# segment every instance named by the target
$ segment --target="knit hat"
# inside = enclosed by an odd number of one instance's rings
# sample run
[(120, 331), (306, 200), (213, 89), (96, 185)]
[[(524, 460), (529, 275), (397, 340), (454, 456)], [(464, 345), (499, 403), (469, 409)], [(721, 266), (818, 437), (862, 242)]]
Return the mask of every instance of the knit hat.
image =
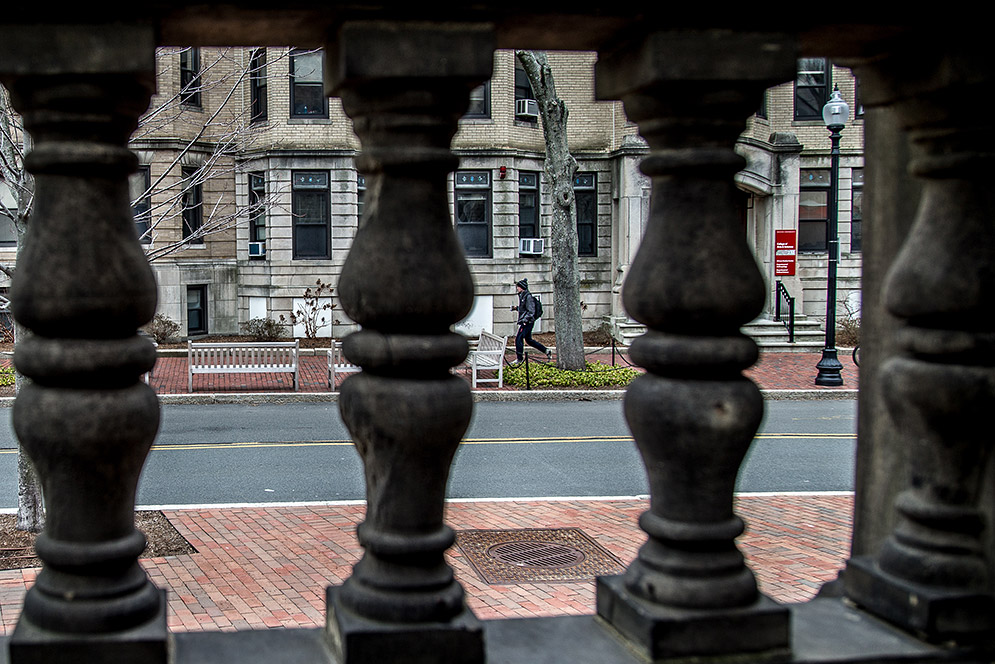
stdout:
[(525, 290), (528, 290), (528, 285), (527, 278), (523, 278), (523, 279), (517, 282), (516, 281), (516, 286), (520, 287)]

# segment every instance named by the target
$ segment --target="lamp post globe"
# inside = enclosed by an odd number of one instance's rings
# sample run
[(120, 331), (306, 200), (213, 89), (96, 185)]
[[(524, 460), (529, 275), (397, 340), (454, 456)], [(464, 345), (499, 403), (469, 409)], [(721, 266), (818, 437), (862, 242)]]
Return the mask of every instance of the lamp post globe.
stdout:
[(826, 332), (825, 343), (820, 360), (817, 365), (818, 373), (815, 379), (815, 384), (821, 386), (843, 386), (842, 365), (838, 359), (835, 346), (837, 273), (839, 254), (838, 213), (840, 137), (849, 116), (849, 108), (836, 87), (823, 110), (823, 119), (830, 133), (831, 147), (831, 183), (828, 205), (827, 245), (828, 257), (827, 265)]

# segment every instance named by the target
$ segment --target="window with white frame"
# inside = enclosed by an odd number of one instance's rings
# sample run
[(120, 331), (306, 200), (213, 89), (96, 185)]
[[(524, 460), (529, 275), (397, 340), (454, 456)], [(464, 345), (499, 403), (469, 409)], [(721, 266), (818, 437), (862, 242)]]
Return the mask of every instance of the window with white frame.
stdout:
[(292, 187), (293, 245), (293, 255), (295, 259), (330, 259), (330, 204), (329, 173), (325, 171), (294, 171)]
[[(249, 223), (249, 241), (256, 243), (265, 243), (266, 239), (265, 181), (265, 176), (263, 172), (248, 173), (248, 200), (250, 212)], [(260, 252), (257, 257), (264, 257), (266, 252)]]
[(456, 229), (467, 257), (491, 257), (491, 186), (490, 173), (486, 171), (456, 171), (454, 179), (454, 187)]
[(361, 222), (363, 214), (365, 202), (366, 188), (366, 181), (364, 175), (357, 173), (357, 220)]

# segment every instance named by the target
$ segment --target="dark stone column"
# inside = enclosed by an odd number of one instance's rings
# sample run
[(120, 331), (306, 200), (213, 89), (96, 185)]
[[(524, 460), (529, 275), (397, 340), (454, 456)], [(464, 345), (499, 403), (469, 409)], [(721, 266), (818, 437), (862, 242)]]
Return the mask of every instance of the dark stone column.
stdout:
[(735, 476), (764, 414), (759, 389), (741, 373), (758, 359), (756, 344), (738, 330), (762, 311), (766, 287), (749, 249), (736, 208), (737, 193), (732, 176), (746, 164), (732, 149), (749, 115), (759, 106), (765, 88), (793, 77), (796, 58), (792, 47), (782, 36), (718, 32), (656, 33), (636, 46), (600, 56), (596, 91), (601, 99), (620, 98), (652, 150), (641, 169), (654, 180), (648, 228), (625, 283), (624, 300), (628, 314), (647, 325), (649, 332), (634, 343), (630, 354), (648, 373), (632, 383), (625, 401), (626, 416), (648, 471), (652, 504), (639, 523), (649, 538), (624, 576), (598, 579), (597, 613), (652, 659), (754, 653), (777, 657), (789, 651), (789, 612), (761, 594), (734, 541), (745, 526), (732, 507)]
[(332, 645), (345, 662), (482, 662), (484, 636), (475, 618), (465, 606), (464, 593), (443, 556), (455, 536), (443, 522), (445, 489), (451, 461), (471, 417), (472, 397), (467, 383), (448, 371), (466, 357), (467, 343), (448, 328), (470, 312), (474, 287), (452, 221), (447, 195), (447, 176), (459, 163), (448, 149), (472, 88), (491, 76), (494, 39), (488, 26), (379, 23), (347, 23), (339, 32), (338, 43), (328, 49), (330, 79), (364, 146), (358, 167), (366, 174), (368, 203), (340, 279), (339, 292), (345, 311), (364, 328), (344, 341), (344, 353), (364, 369), (341, 386), (340, 410), (364, 462), (367, 487), (367, 517), (357, 532), (365, 554), (343, 586), (328, 589), (328, 630)]
[[(164, 595), (153, 586), (137, 561), (146, 538), (134, 528), (134, 498), (140, 471), (159, 425), (159, 408), (155, 393), (139, 379), (155, 362), (154, 346), (136, 334), (138, 327), (152, 318), (157, 301), (154, 278), (136, 236), (129, 200), (128, 176), (138, 164), (126, 145), (154, 90), (154, 43), (151, 31), (118, 26), (112, 30), (99, 27), (3, 30), (0, 41), (11, 47), (12, 56), (1, 51), (3, 78), (35, 144), (25, 163), (37, 182), (35, 206), (19, 257), (11, 297), (15, 318), (32, 333), (17, 344), (15, 364), (29, 378), (14, 403), (13, 422), (18, 438), (39, 472), (48, 513), (47, 524), (35, 547), (45, 566), (25, 598), (23, 613), (11, 639), (11, 662), (72, 661), (166, 662), (167, 638)], [(18, 63), (18, 56), (36, 59)]]
[(909, 457), (907, 487), (896, 499), (897, 524), (876, 555), (853, 557), (843, 576), (847, 596), (868, 610), (934, 642), (992, 642), (995, 638), (995, 601), (992, 557), (985, 549), (986, 528), (991, 528), (992, 508), (980, 505), (995, 438), (989, 418), (995, 410), (995, 227), (992, 223), (995, 195), (990, 181), (995, 173), (995, 127), (989, 114), (977, 112), (976, 103), (991, 87), (994, 79), (978, 40), (959, 37), (955, 40), (933, 39), (930, 49), (922, 49), (919, 39), (860, 70), (877, 96), (891, 102), (912, 143), (911, 172), (922, 181), (922, 194), (912, 228), (885, 281), (884, 303), (898, 322), (894, 343), (898, 351), (880, 366), (882, 396)]

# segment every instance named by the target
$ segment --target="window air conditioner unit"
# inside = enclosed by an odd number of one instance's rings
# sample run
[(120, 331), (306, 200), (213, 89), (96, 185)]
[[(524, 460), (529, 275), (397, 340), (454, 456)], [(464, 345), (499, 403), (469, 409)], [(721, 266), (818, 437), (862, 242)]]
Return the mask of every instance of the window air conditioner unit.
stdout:
[(265, 242), (248, 242), (248, 254), (250, 258), (259, 257), (264, 257), (266, 254)]
[(524, 238), (520, 240), (519, 253), (523, 255), (542, 255), (544, 248), (544, 238)]
[(537, 101), (532, 99), (518, 99), (516, 102), (516, 117), (532, 120), (538, 119), (539, 113)]

